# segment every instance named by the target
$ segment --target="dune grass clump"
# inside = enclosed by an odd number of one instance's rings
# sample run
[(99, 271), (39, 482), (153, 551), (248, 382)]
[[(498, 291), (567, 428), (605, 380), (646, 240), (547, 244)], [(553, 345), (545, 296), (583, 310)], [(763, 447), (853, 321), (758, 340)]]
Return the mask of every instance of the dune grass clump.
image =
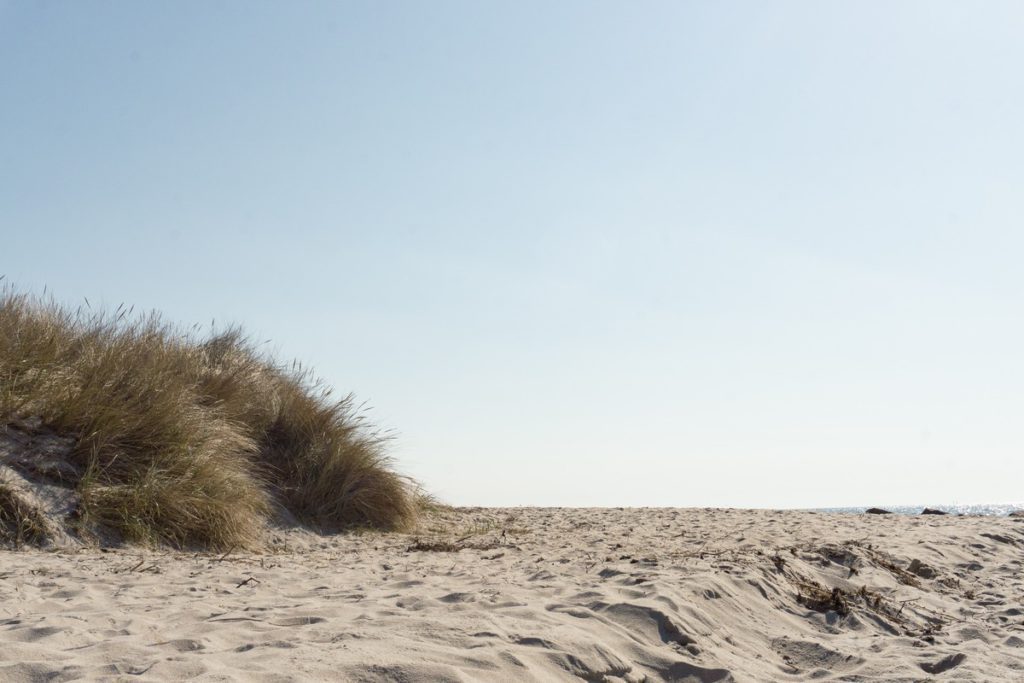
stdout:
[(44, 542), (50, 537), (50, 530), (45, 518), (40, 511), (27, 502), (20, 496), (15, 488), (6, 482), (0, 480), (0, 542), (20, 546), (26, 543), (36, 544)]
[(246, 424), (256, 440), (259, 457), (266, 470), (275, 473), (277, 500), (300, 519), (329, 533), (354, 525), (386, 529), (404, 528), (415, 518), (420, 499), (408, 480), (393, 471), (384, 450), (388, 437), (366, 423), (351, 395), (332, 401), (331, 391), (314, 380), (309, 372), (295, 365), (286, 369), (266, 363), (236, 328), (214, 337), (203, 344), (204, 365), (198, 380), (204, 395), (216, 397), (217, 405), (229, 421)]
[(393, 471), (384, 450), (386, 438), (365, 425), (351, 397), (335, 400), (300, 367), (280, 365), (255, 349), (237, 329), (205, 339), (167, 324), (155, 315), (137, 316), (121, 308), (112, 314), (75, 310), (7, 290), (0, 297), (0, 425), (34, 423), (51, 432), (73, 438), (69, 458), (79, 475), (71, 482), (80, 498), (78, 517), (82, 529), (100, 526), (116, 530), (129, 541), (224, 548), (257, 546), (265, 525), (286, 510), (300, 521), (328, 533), (357, 525), (396, 530), (410, 524), (418, 509), (413, 484)]

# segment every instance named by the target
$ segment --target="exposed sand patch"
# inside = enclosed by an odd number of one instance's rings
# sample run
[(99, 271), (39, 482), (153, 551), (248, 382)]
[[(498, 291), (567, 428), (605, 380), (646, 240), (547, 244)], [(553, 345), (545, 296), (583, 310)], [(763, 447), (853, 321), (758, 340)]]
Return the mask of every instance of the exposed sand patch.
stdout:
[(495, 681), (499, 680), (858, 681), (1024, 681), (1024, 518), (820, 514), (803, 512), (648, 509), (462, 509), (437, 514), (415, 535), (366, 534), (324, 538), (297, 531), (279, 534), (279, 553), (260, 556), (89, 550), (0, 552), (0, 680), (210, 680)]

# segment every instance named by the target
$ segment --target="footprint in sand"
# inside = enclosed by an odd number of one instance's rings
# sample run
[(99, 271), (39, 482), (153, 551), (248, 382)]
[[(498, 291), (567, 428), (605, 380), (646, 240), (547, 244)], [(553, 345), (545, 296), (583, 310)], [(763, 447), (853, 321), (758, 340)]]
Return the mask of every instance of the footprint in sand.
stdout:
[(416, 611), (425, 609), (430, 606), (425, 600), (419, 597), (414, 596), (412, 597), (407, 597), (398, 599), (395, 604), (400, 608)]
[(298, 647), (298, 644), (288, 641), (277, 640), (275, 641), (268, 641), (260, 643), (250, 643), (239, 646), (234, 649), (235, 652), (247, 652), (259, 647), (283, 649), (293, 649)]
[(325, 622), (325, 618), (313, 616), (294, 616), (292, 617), (286, 617), (269, 623), (275, 626), (284, 627), (305, 626)]
[(926, 662), (920, 664), (920, 668), (927, 673), (935, 675), (943, 673), (960, 665), (966, 660), (966, 655), (962, 653), (958, 653), (948, 656), (936, 662)]
[(178, 652), (193, 652), (205, 649), (205, 645), (200, 641), (189, 639), (177, 639), (153, 644), (156, 646), (166, 646), (170, 647)]
[(31, 627), (14, 630), (15, 636), (9, 639), (13, 641), (24, 642), (32, 642), (43, 639), (56, 634), (62, 633), (65, 629), (54, 626), (46, 626), (44, 627)]
[(865, 660), (858, 656), (847, 654), (812, 641), (800, 640), (793, 640), (783, 637), (772, 642), (771, 646), (773, 650), (780, 654), (782, 658), (787, 664), (800, 670), (810, 670), (812, 678), (822, 677), (817, 672), (839, 672), (848, 673), (862, 665)]
[(595, 613), (625, 628), (633, 638), (643, 640), (649, 643), (676, 643), (682, 646), (695, 644), (695, 640), (691, 637), (666, 613), (653, 607), (628, 603), (609, 604), (595, 603), (589, 607)]
[(660, 671), (663, 678), (668, 681), (692, 681), (702, 683), (735, 683), (735, 679), (730, 671), (725, 669), (703, 667), (683, 662), (673, 664), (669, 667)]

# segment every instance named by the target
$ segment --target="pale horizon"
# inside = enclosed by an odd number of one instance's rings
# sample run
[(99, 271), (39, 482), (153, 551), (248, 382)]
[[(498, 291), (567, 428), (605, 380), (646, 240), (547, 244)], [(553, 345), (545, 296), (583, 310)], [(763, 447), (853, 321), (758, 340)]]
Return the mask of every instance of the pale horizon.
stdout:
[(298, 358), (338, 391), (368, 403), (373, 424), (393, 431), (395, 465), (447, 504), (480, 506), (820, 508), (884, 505), (1020, 502), (1024, 471), (1024, 320), (1024, 230), (1024, 94), (1015, 68), (1024, 61), (1024, 7), (1012, 2), (780, 3), (396, 3), (48, 4), (0, 2), (0, 151), (0, 276), (22, 292), (50, 292), (64, 304), (157, 311), (183, 326), (238, 323), (285, 361)]

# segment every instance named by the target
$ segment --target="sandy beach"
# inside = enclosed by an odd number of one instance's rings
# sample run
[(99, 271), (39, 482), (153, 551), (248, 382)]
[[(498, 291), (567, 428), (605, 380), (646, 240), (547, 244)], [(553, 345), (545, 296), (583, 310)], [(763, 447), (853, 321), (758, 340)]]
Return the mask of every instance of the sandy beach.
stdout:
[(0, 1), (0, 402), (0, 683), (128, 682), (627, 683), (1024, 683), (1024, 229), (1024, 88), (1014, 65), (1024, 65), (1024, 1), (556, 2), (134, 2)]
[(0, 560), (0, 681), (134, 680), (269, 681), (312, 680), (389, 681), (802, 681), (1024, 681), (1024, 518), (826, 514), (809, 512), (675, 509), (460, 509), (438, 511), (412, 534), (370, 533), (322, 537), (301, 531), (276, 532), (273, 552), (265, 554), (83, 549), (3, 551)]

